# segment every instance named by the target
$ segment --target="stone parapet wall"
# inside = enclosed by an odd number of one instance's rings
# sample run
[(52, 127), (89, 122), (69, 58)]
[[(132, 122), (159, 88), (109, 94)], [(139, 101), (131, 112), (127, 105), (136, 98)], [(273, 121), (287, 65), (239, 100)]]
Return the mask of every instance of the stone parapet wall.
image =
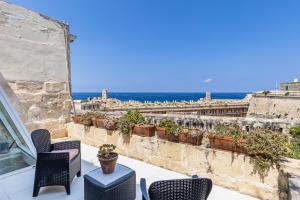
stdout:
[(168, 119), (176, 122), (186, 128), (199, 128), (204, 130), (208, 132), (214, 129), (214, 127), (218, 124), (239, 125), (242, 129), (247, 130), (252, 130), (256, 128), (266, 128), (275, 131), (284, 133), (288, 133), (290, 128), (297, 125), (300, 125), (300, 119), (286, 120), (288, 119), (275, 119), (259, 118), (245, 117), (247, 118), (239, 117), (231, 117), (205, 116), (193, 115), (171, 114), (143, 114), (152, 124), (159, 124), (160, 121)]
[[(117, 152), (123, 155), (172, 170), (181, 173), (192, 175), (196, 174), (201, 177), (207, 177), (212, 179), (214, 184), (222, 186), (246, 194), (263, 199), (269, 200), (286, 199), (288, 190), (287, 175), (284, 171), (275, 169), (270, 169), (267, 177), (262, 181), (261, 177), (257, 174), (253, 173), (253, 166), (249, 157), (247, 156), (224, 151), (214, 150), (200, 146), (200, 147), (184, 144), (174, 143), (158, 139), (156, 136), (151, 138), (137, 136), (125, 137), (118, 131), (110, 131), (93, 127), (86, 127), (72, 122), (67, 124), (68, 133), (70, 138), (81, 140), (83, 143), (97, 147), (105, 143), (115, 144), (117, 147)], [(290, 158), (289, 163), (285, 163), (284, 169), (289, 169), (289, 171), (294, 171), (293, 168), (297, 165), (289, 164), (295, 161)]]

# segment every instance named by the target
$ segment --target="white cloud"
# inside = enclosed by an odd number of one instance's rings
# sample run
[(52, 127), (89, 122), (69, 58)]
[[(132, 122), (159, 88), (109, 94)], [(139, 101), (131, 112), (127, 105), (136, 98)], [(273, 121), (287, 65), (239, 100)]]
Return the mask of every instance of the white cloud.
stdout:
[(206, 83), (209, 83), (213, 81), (213, 79), (209, 78), (206, 79), (202, 82)]

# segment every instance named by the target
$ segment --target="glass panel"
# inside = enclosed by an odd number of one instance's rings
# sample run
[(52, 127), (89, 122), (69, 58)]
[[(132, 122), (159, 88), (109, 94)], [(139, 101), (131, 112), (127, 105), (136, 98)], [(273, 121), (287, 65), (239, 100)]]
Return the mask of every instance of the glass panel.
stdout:
[(28, 153), (29, 149), (20, 133), (18, 131), (10, 117), (8, 115), (1, 102), (0, 103), (0, 175), (29, 166), (30, 165), (34, 164), (34, 159)]

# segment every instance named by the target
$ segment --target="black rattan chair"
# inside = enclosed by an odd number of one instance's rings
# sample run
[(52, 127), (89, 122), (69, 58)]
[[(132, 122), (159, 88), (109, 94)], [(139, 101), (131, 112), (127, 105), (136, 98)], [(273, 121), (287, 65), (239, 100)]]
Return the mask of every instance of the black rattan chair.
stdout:
[(66, 191), (69, 196), (70, 192), (70, 185), (76, 174), (79, 178), (81, 175), (81, 162), (80, 141), (67, 141), (51, 144), (49, 131), (44, 129), (39, 129), (32, 132), (31, 135), (32, 141), (36, 148), (37, 153), (37, 157), (35, 175), (34, 185), (33, 192), (33, 197), (35, 197), (39, 194), (40, 187), (56, 185), (60, 185), (65, 186)]
[(150, 185), (148, 192), (147, 191), (146, 180), (141, 178), (140, 184), (143, 200), (206, 200), (211, 191), (212, 187), (212, 180), (203, 178), (198, 178), (198, 176), (194, 176), (190, 179), (165, 180), (155, 182)]

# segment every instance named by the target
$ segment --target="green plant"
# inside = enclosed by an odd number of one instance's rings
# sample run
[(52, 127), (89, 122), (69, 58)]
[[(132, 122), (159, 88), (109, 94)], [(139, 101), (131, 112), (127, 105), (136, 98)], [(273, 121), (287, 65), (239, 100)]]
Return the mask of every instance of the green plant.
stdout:
[(298, 126), (290, 128), (290, 131), (289, 131), (292, 137), (296, 138), (296, 137), (300, 136), (300, 126)]
[(298, 159), (300, 159), (300, 137), (299, 139), (300, 135), (300, 126), (295, 126), (297, 127), (292, 127), (289, 132), (292, 137), (292, 148), (293, 152), (291, 156), (291, 158)]
[(213, 133), (215, 135), (217, 135), (221, 137), (231, 137), (233, 140), (233, 144), (238, 146), (242, 146), (242, 144), (240, 142), (243, 140), (245, 140), (248, 133), (244, 131), (237, 125), (229, 125), (219, 124), (215, 126)]
[(291, 93), (287, 92), (283, 95), (285, 96), (289, 96), (289, 94)]
[(266, 129), (256, 129), (247, 134), (247, 139), (246, 148), (249, 155), (253, 158), (252, 162), (254, 165), (254, 172), (256, 172), (262, 177), (266, 176), (270, 168), (274, 166), (278, 167), (280, 162), (283, 157), (292, 156), (292, 144), (289, 136), (282, 134), (276, 133)]
[(116, 148), (116, 146), (112, 144), (103, 144), (103, 145), (99, 147), (99, 148), (97, 156), (99, 157), (106, 158), (110, 158), (115, 154), (114, 151)]
[(182, 126), (178, 125), (173, 121), (169, 120), (163, 120), (165, 121), (161, 121), (159, 124), (159, 127), (164, 128), (166, 129), (166, 133), (168, 134), (172, 134), (176, 135), (182, 131), (183, 130)]
[(143, 116), (140, 112), (136, 110), (131, 110), (133, 111), (129, 111), (123, 116), (122, 117), (119, 122), (119, 128), (123, 134), (128, 135), (130, 135), (131, 130), (132, 126), (139, 124), (145, 124), (146, 122), (145, 118)]
[(266, 96), (271, 92), (267, 90), (265, 90), (261, 93), (264, 94)]
[(95, 114), (96, 113), (90, 112), (86, 112), (88, 113), (83, 114), (81, 117), (80, 123), (84, 125), (85, 126), (90, 126), (92, 125), (92, 121)]

